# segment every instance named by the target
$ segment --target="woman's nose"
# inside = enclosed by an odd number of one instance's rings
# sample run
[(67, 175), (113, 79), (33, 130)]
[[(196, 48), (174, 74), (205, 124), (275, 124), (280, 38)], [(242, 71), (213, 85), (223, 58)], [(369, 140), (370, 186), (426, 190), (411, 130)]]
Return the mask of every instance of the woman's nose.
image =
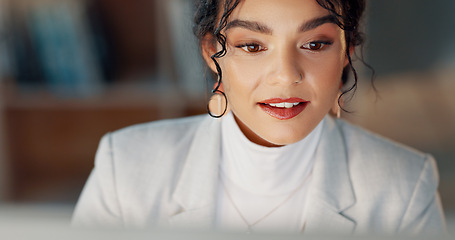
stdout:
[(277, 84), (295, 84), (299, 83), (303, 81), (304, 75), (303, 71), (300, 66), (298, 59), (297, 53), (291, 50), (284, 50), (278, 51), (271, 57), (274, 58), (273, 64), (272, 69), (273, 67), (273, 73), (270, 79), (272, 83)]

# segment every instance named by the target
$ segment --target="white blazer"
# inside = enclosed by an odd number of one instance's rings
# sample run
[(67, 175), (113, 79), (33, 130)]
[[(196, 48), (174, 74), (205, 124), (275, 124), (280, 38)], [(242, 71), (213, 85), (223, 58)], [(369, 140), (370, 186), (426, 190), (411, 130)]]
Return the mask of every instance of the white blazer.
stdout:
[[(106, 135), (102, 138), (96, 157), (95, 166), (80, 197), (73, 216), (73, 225), (77, 226), (100, 227), (145, 228), (149, 226), (179, 226), (205, 228), (214, 228), (220, 154), (220, 122), (207, 116), (198, 116), (180, 119), (159, 121), (133, 126)], [(438, 183), (438, 175), (434, 159), (430, 156), (389, 141), (339, 120), (327, 117), (323, 127), (320, 144), (317, 149), (312, 181), (308, 194), (306, 223), (304, 227), (304, 233), (312, 233), (325, 232), (354, 234), (445, 233), (445, 222), (437, 189)]]

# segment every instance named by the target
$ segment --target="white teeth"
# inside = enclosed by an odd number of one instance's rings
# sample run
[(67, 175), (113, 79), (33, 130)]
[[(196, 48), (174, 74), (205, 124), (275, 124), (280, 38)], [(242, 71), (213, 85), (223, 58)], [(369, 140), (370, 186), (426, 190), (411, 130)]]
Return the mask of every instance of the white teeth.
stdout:
[(294, 103), (282, 102), (283, 103), (279, 103), (273, 104), (274, 103), (269, 103), (270, 106), (280, 108), (291, 108), (300, 104), (301, 103), (296, 102), (298, 103)]
[(294, 106), (293, 103), (287, 103), (287, 101), (285, 104), (285, 108), (290, 108)]

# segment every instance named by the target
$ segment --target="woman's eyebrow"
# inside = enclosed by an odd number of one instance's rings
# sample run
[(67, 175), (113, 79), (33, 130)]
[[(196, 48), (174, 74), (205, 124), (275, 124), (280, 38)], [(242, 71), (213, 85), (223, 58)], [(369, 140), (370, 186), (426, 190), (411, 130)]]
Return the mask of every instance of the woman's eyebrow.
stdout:
[(243, 28), (252, 31), (266, 34), (270, 35), (273, 31), (268, 27), (258, 22), (245, 20), (235, 19), (227, 24), (225, 31), (226, 31), (232, 28), (238, 27), (239, 28)]
[(312, 30), (326, 23), (330, 23), (337, 24), (337, 19), (332, 15), (328, 15), (316, 18), (315, 18), (303, 23), (298, 29), (299, 32), (304, 32)]
[[(252, 31), (270, 35), (273, 33), (273, 30), (267, 26), (261, 23), (254, 21), (235, 19), (230, 22), (226, 25), (225, 32), (232, 28), (243, 28)], [(325, 16), (319, 17), (309, 20), (305, 22), (298, 28), (298, 32), (303, 32), (311, 30), (316, 28), (326, 23), (332, 23), (336, 24), (337, 22), (335, 17), (331, 15), (327, 15)]]

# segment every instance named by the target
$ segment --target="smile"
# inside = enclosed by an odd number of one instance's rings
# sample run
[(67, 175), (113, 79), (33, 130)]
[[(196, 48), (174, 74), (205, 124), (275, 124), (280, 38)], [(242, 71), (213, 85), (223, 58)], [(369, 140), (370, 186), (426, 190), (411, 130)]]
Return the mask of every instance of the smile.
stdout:
[(300, 104), (300, 102), (296, 103), (282, 102), (283, 103), (279, 103), (273, 104), (275, 103), (270, 103), (267, 105), (273, 106), (271, 107), (284, 108), (291, 108)]
[(260, 102), (259, 101), (259, 105), (264, 112), (271, 116), (280, 120), (286, 120), (291, 119), (295, 117), (305, 110), (306, 106), (311, 102), (298, 98), (280, 99), (274, 98), (276, 99), (270, 99)]

